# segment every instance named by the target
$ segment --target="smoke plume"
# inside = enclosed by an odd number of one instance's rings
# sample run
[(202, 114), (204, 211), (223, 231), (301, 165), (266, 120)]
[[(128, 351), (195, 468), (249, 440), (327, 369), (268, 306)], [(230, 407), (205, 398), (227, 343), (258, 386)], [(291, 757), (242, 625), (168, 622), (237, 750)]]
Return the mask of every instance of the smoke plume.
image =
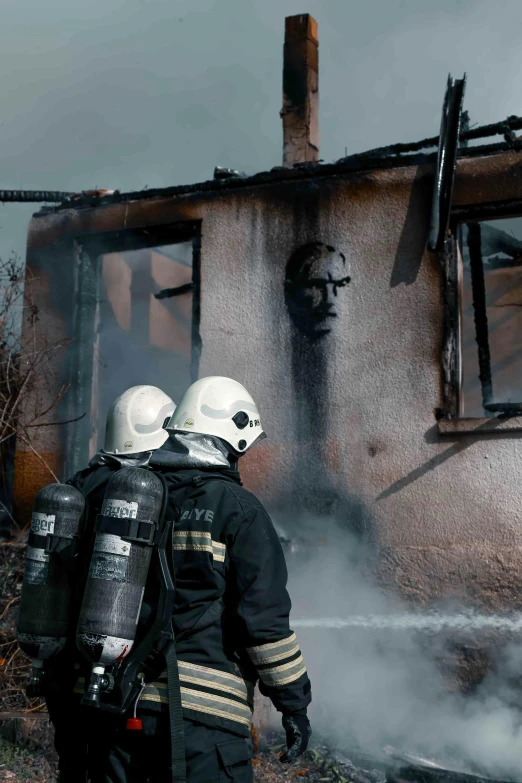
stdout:
[[(367, 552), (344, 531), (337, 530), (323, 546), (295, 549), (287, 554), (290, 575), (289, 588), (293, 603), (291, 626), (297, 633), (312, 682), (313, 701), (309, 711), (315, 735), (345, 753), (360, 751), (378, 758), (386, 744), (407, 753), (421, 753), (451, 767), (465, 767), (495, 778), (521, 780), (520, 757), (522, 742), (522, 713), (517, 704), (522, 658), (522, 647), (516, 643), (522, 624), (520, 618), (485, 617), (455, 606), (435, 607), (426, 612), (410, 609), (373, 586), (366, 570)], [(451, 661), (451, 652), (461, 643), (474, 650), (486, 644), (490, 649), (501, 649), (505, 639), (508, 647), (494, 659), (486, 678), (466, 695), (451, 687), (454, 679), (443, 674), (442, 663)], [(315, 530), (324, 529), (323, 520), (315, 520)], [(492, 634), (497, 644), (491, 644)]]

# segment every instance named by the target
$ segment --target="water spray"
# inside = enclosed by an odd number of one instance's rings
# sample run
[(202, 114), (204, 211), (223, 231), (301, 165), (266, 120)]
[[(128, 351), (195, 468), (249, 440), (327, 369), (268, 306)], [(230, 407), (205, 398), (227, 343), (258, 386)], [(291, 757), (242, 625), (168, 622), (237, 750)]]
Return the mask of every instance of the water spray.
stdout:
[(462, 612), (455, 615), (434, 613), (407, 613), (383, 615), (355, 615), (346, 617), (300, 618), (292, 619), (292, 628), (340, 629), (351, 628), (364, 628), (372, 630), (397, 630), (430, 631), (434, 632), (447, 630), (464, 631), (479, 631), (494, 630), (508, 632), (522, 632), (522, 614), (518, 613), (510, 616), (494, 615), (483, 615), (472, 612)]

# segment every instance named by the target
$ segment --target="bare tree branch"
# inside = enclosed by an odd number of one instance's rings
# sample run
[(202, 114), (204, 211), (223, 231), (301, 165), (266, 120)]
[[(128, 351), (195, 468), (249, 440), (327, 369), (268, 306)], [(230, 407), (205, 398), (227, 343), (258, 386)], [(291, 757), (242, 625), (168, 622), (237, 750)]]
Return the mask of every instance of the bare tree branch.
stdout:
[[(33, 296), (32, 284), (36, 279), (28, 269), (24, 274), (24, 266), (16, 254), (12, 254), (8, 259), (0, 259), (0, 480), (6, 489), (6, 465), (12, 452), (14, 438), (19, 438), (46, 468), (54, 480), (59, 480), (39, 450), (38, 430), (42, 427), (62, 426), (77, 421), (81, 418), (52, 422), (43, 420), (62, 400), (69, 389), (70, 384), (63, 384), (51, 404), (46, 389), (50, 390), (54, 384), (55, 369), (54, 364), (58, 353), (69, 343), (70, 339), (47, 340), (44, 325), (40, 326), (39, 310)], [(22, 348), (19, 325), (23, 317), (29, 325), (29, 337)], [(14, 524), (18, 527), (9, 510), (0, 502), (0, 507), (4, 508)]]

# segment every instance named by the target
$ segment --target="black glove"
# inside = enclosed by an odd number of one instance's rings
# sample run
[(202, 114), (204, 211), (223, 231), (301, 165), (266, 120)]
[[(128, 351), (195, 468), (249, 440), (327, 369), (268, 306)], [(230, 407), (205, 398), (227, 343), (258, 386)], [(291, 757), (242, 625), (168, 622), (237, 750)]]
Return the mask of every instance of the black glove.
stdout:
[(310, 723), (306, 715), (306, 708), (297, 712), (289, 714), (284, 714), (282, 720), (283, 727), (286, 731), (287, 749), (281, 756), (280, 761), (284, 763), (293, 763), (306, 751), (312, 731), (311, 730)]

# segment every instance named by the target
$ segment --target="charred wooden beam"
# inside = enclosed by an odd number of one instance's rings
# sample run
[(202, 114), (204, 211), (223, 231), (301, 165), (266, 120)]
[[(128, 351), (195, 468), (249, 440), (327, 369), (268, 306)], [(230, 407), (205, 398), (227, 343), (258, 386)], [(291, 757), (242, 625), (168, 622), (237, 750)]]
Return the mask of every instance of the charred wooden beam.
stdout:
[(510, 402), (505, 403), (494, 403), (483, 405), (488, 412), (497, 413), (504, 417), (509, 417), (522, 416), (522, 403)]
[(193, 294), (192, 299), (192, 331), (191, 340), (192, 344), (191, 361), (191, 383), (195, 382), (199, 377), (199, 365), (202, 348), (202, 341), (200, 329), (201, 313), (200, 299), (201, 285), (201, 234), (199, 233), (193, 238), (192, 271)]
[(485, 281), (481, 247), (481, 233), (480, 222), (467, 223), (468, 233), (467, 240), (470, 258), (470, 264), (476, 338), (478, 348), (479, 376), (482, 387), (482, 398), (484, 407), (492, 403), (493, 391), (490, 354)]
[(455, 175), (463, 102), (466, 80), (466, 74), (462, 80), (453, 79), (449, 74), (443, 107), (439, 140), (436, 172), (434, 184), (429, 240), (429, 247), (433, 250), (442, 250), (447, 236)]
[(68, 199), (72, 198), (75, 194), (71, 192), (51, 191), (36, 191), (14, 190), (0, 190), (0, 202), (6, 203), (10, 202), (17, 203), (60, 203)]
[[(513, 130), (522, 129), (522, 118), (514, 115), (510, 116), (504, 121), (469, 129), (469, 115), (466, 120), (467, 112), (463, 112), (462, 117), (463, 124), (459, 139), (461, 148), (459, 154), (466, 155), (467, 141), (498, 135), (504, 135), (505, 143), (501, 141), (502, 149), (508, 149), (511, 145), (515, 146), (517, 139), (514, 135)], [(416, 152), (438, 146), (440, 136), (425, 138), (417, 142), (392, 144), (355, 154), (340, 160), (375, 157), (384, 157)], [(470, 148), (469, 154), (473, 154), (473, 152), (478, 147)], [(490, 149), (491, 145), (484, 145), (484, 149)]]
[(463, 111), (461, 117), (460, 147), (464, 149), (468, 147), (468, 139), (467, 134), (470, 129), (470, 117), (468, 111)]
[(178, 296), (194, 291), (194, 286), (193, 282), (189, 282), (179, 286), (171, 288), (164, 289), (156, 294), (154, 294), (154, 298), (159, 300)]
[(443, 405), (441, 415), (445, 418), (455, 418), (459, 415), (460, 399), (460, 353), (459, 349), (460, 339), (459, 308), (458, 277), (456, 246), (455, 238), (451, 237), (446, 241), (441, 258), (442, 331), (442, 393)]

